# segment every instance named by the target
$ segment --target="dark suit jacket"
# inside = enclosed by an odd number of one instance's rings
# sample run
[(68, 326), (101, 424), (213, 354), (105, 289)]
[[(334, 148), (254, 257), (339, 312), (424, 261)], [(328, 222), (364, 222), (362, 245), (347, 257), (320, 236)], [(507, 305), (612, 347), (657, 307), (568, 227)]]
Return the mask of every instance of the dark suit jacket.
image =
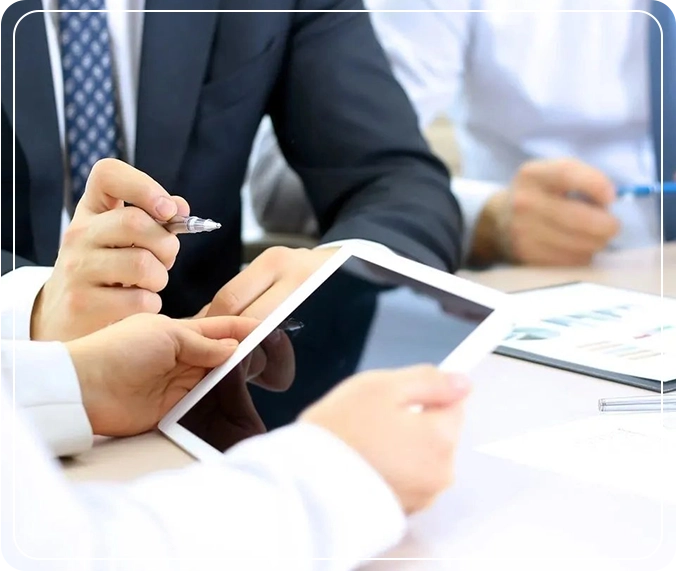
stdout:
[[(184, 317), (198, 310), (240, 267), (240, 193), (252, 141), (263, 114), (270, 114), (283, 151), (291, 165), (302, 177), (326, 241), (357, 237), (378, 241), (414, 259), (454, 271), (460, 261), (461, 225), (458, 207), (450, 193), (446, 169), (430, 153), (419, 132), (413, 109), (392, 74), (365, 13), (328, 13), (145, 13), (141, 58), (135, 166), (151, 175), (171, 193), (182, 195), (190, 202), (193, 213), (223, 222), (223, 229), (216, 233), (186, 237), (163, 297), (165, 314)], [(17, 263), (54, 264), (58, 248), (64, 174), (43, 14), (27, 12), (41, 9), (41, 0), (23, 0), (12, 5), (2, 18), (2, 227), (3, 273), (12, 267), (8, 252), (17, 251)], [(213, 10), (271, 8), (266, 0), (147, 0), (145, 9), (190, 9)], [(360, 0), (278, 0), (275, 9), (363, 9)], [(16, 110), (13, 118), (12, 66), (12, 31), (21, 18), (16, 30)], [(12, 157), (13, 127), (16, 135), (16, 155)]]

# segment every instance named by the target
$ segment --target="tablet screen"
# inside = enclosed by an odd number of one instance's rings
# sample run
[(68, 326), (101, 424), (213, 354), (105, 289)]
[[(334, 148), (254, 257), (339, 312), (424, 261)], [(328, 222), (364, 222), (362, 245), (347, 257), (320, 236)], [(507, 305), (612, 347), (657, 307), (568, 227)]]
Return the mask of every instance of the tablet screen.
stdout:
[(420, 363), (439, 363), (492, 313), (492, 309), (357, 258), (350, 258), (303, 302), (252, 352), (220, 381), (178, 421), (180, 425), (216, 449), (223, 451), (244, 438), (293, 422), (303, 410), (342, 380), (357, 372), (371, 369), (400, 367)]

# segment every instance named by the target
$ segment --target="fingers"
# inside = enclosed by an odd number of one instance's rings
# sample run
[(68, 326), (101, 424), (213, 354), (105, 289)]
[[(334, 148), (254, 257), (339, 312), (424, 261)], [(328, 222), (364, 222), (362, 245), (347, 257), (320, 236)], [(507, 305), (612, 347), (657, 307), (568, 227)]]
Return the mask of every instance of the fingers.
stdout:
[(179, 328), (174, 331), (174, 338), (178, 348), (177, 357), (179, 361), (188, 365), (204, 368), (211, 368), (216, 367), (224, 362), (233, 354), (237, 347), (239, 341), (232, 339), (214, 339), (206, 337), (191, 329), (187, 328)]
[(264, 266), (259, 264), (254, 260), (251, 264), (221, 288), (212, 301), (208, 312), (208, 316), (229, 315), (238, 315), (252, 303), (266, 292), (275, 282), (277, 274), (271, 271)]
[[(407, 513), (416, 512), (429, 504), (453, 481), (453, 463), (462, 421), (463, 399), (469, 392), (469, 383), (461, 376), (444, 374), (432, 366), (418, 366), (392, 371), (374, 371), (361, 373), (334, 389), (302, 414), (301, 420), (322, 426), (340, 438), (362, 455), (390, 486)], [(414, 406), (422, 406), (422, 413), (412, 408)]]
[[(268, 290), (285, 276), (289, 278), (289, 282), (298, 285), (303, 279), (293, 280), (295, 272), (304, 261), (311, 268), (315, 258), (307, 249), (292, 249), (281, 247), (274, 247), (268, 249), (258, 257), (246, 268), (219, 290), (211, 304), (208, 315), (237, 315), (247, 309), (247, 315), (259, 318), (264, 318), (269, 314), (269, 310), (277, 306), (282, 301), (273, 296), (268, 296)], [(265, 294), (264, 299), (255, 309), (249, 307)], [(322, 256), (315, 256), (319, 261)]]
[(277, 282), (262, 295), (250, 303), (241, 313), (244, 315), (260, 319), (264, 319), (271, 314), (273, 310), (277, 307), (292, 294), (299, 284), (292, 280), (281, 280)]
[[(280, 330), (276, 330), (267, 337), (251, 354), (246, 360), (246, 380), (272, 391), (284, 391), (289, 388), (295, 376), (295, 358), (292, 345), (287, 335)], [(212, 317), (177, 321), (181, 327), (188, 328), (210, 338), (231, 338), (242, 341), (260, 324), (259, 320), (253, 318), (234, 316), (217, 316)]]
[(509, 240), (512, 253), (516, 259), (533, 264), (552, 265), (571, 265), (588, 264), (595, 253), (603, 249), (609, 241), (610, 237), (599, 237), (591, 236), (585, 232), (577, 232), (563, 229), (561, 226), (537, 216), (525, 217), (515, 216), (509, 229)]
[(235, 316), (216, 316), (214, 317), (201, 318), (182, 320), (176, 320), (177, 324), (182, 328), (190, 329), (208, 338), (215, 339), (231, 338), (240, 341), (244, 340), (261, 322), (257, 319)]
[(615, 200), (615, 191), (612, 182), (599, 170), (579, 160), (570, 158), (562, 159), (538, 160), (524, 164), (520, 169), (518, 177), (524, 180), (531, 180), (536, 184), (560, 195), (564, 195), (572, 191), (583, 194), (592, 202), (602, 206), (606, 206)]
[(177, 204), (161, 186), (148, 175), (119, 160), (113, 159), (103, 159), (95, 164), (89, 176), (84, 194), (75, 212), (75, 216), (84, 213), (99, 214), (122, 206), (124, 202), (130, 203), (146, 211), (150, 216), (164, 221), (168, 220), (177, 214)]
[(565, 231), (573, 232), (577, 235), (588, 237), (595, 240), (597, 244), (603, 246), (620, 231), (619, 221), (607, 210), (590, 205), (578, 200), (569, 198), (564, 200), (561, 206), (561, 215), (558, 219), (560, 228)]
[(139, 314), (157, 314), (161, 309), (162, 301), (159, 295), (144, 289), (137, 288), (109, 287), (95, 288), (82, 291), (74, 290), (69, 292), (64, 301), (63, 308), (69, 315), (74, 316), (87, 314), (95, 317), (97, 323), (91, 323), (85, 332), (80, 335), (94, 331), (132, 315)]
[(404, 391), (407, 404), (421, 405), (424, 409), (443, 408), (455, 404), (469, 396), (471, 386), (468, 379), (464, 376), (442, 372), (432, 366), (423, 367), (409, 373), (410, 377), (406, 383)]
[(96, 257), (86, 258), (78, 261), (80, 276), (95, 286), (133, 286), (157, 293), (165, 288), (169, 279), (168, 272), (164, 265), (147, 250), (139, 248), (102, 249)]
[(423, 365), (398, 370), (395, 374), (397, 379), (393, 381), (399, 385), (401, 402), (407, 405), (419, 405), (425, 408), (444, 408), (455, 404), (464, 399), (469, 395), (471, 387), (469, 380), (465, 376), (443, 372), (431, 365)]
[(261, 319), (266, 317), (300, 284), (334, 254), (336, 248), (316, 249), (310, 250), (301, 248), (293, 249), (282, 247), (274, 247), (268, 249), (220, 290), (214, 298), (208, 311), (208, 315), (234, 315), (243, 314)]
[[(522, 166), (512, 184), (511, 198), (503, 225), (502, 232), (511, 256), (514, 260), (531, 264), (552, 265), (573, 265), (588, 264), (596, 253), (604, 249), (619, 230), (619, 222), (606, 208), (607, 204), (614, 199), (614, 189), (604, 175), (597, 170), (576, 160), (559, 159), (533, 161)], [(573, 198), (568, 195), (572, 190), (584, 198)]]
[(149, 251), (168, 269), (172, 267), (176, 259), (180, 246), (179, 239), (141, 209), (134, 207), (125, 207), (102, 213), (97, 217), (96, 224), (88, 226), (87, 237), (92, 246), (103, 248), (120, 248), (132, 246)]
[(546, 225), (552, 225), (560, 231), (585, 237), (593, 241), (594, 245), (603, 247), (619, 230), (619, 222), (606, 210), (598, 206), (589, 204), (577, 199), (563, 197), (540, 192), (529, 192), (525, 190), (513, 193), (512, 207), (515, 220), (528, 218), (529, 223), (539, 222)]

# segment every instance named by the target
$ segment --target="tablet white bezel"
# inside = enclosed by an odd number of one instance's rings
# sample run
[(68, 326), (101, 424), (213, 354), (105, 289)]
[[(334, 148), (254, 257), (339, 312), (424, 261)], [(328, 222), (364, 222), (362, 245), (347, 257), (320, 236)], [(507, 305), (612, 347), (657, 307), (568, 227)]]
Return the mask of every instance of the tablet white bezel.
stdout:
[(507, 295), (503, 293), (399, 256), (384, 248), (371, 247), (356, 243), (343, 246), (267, 317), (238, 347), (232, 356), (222, 365), (214, 369), (165, 415), (159, 424), (159, 430), (192, 455), (201, 460), (219, 460), (223, 454), (177, 423), (180, 419), (214, 386), (239, 363), (324, 282), (351, 257), (365, 261), (492, 309), (491, 314), (472, 331), (439, 365), (441, 370), (466, 373), (497, 346), (511, 330), (512, 322), (506, 308)]

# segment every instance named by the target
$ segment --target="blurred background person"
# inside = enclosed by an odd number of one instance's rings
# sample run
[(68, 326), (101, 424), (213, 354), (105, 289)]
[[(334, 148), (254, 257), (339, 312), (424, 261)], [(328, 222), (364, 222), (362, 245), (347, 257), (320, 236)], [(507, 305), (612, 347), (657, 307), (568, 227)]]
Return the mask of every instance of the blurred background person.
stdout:
[[(659, 242), (659, 195), (616, 197), (619, 185), (651, 185), (660, 180), (660, 35), (658, 26), (646, 12), (653, 12), (664, 28), (664, 181), (672, 180), (676, 172), (676, 52), (673, 15), (663, 3), (646, 0), (583, 1), (569, 0), (506, 2), (499, 0), (369, 0), (366, 5), (372, 10), (456, 10), (460, 12), (371, 12), (374, 27), (397, 76), (416, 108), (421, 126), (427, 129), (439, 115), (446, 114), (454, 124), (462, 165), (462, 177), (454, 177), (451, 188), (459, 200), (465, 222), (465, 256), (470, 263), (487, 264), (503, 260), (540, 265), (575, 265), (589, 263), (594, 255), (605, 248), (639, 247)], [(301, 184), (276, 147), (270, 124), (263, 124), (252, 163), (250, 182), (254, 211), (265, 230), (312, 233), (316, 228), (311, 211), (302, 197)], [(676, 194), (664, 194), (664, 239), (676, 239)], [(617, 12), (562, 12), (566, 10), (604, 10)]]

